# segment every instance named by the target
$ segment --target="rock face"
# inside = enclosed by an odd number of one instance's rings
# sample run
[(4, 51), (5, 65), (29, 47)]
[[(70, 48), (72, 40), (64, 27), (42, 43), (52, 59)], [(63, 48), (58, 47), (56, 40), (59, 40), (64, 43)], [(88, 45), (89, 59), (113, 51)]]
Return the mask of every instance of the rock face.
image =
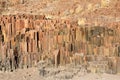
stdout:
[[(50, 61), (51, 64), (55, 66), (64, 65), (70, 63), (79, 64), (83, 64), (89, 67), (92, 72), (97, 72), (94, 70), (100, 71), (102, 71), (98, 69), (103, 69), (103, 68), (100, 67), (104, 67), (104, 71), (102, 72), (106, 72), (110, 70), (111, 70), (116, 73), (116, 72), (120, 72), (119, 65), (120, 50), (119, 37), (120, 39), (119, 30), (119, 23), (115, 23), (117, 27), (111, 27), (114, 25), (106, 26), (90, 26), (86, 25), (82, 26), (77, 24), (77, 23), (70, 22), (69, 20), (56, 19), (52, 20), (53, 19), (47, 19), (45, 16), (41, 15), (28, 15), (24, 14), (20, 15), (19, 14), (17, 15), (1, 15), (0, 18), (0, 66), (1, 70), (13, 70), (19, 68), (26, 68), (34, 66), (41, 60)], [(96, 62), (98, 61), (97, 65), (99, 66), (95, 67), (94, 66), (95, 60)], [(102, 65), (107, 65), (105, 66)]]

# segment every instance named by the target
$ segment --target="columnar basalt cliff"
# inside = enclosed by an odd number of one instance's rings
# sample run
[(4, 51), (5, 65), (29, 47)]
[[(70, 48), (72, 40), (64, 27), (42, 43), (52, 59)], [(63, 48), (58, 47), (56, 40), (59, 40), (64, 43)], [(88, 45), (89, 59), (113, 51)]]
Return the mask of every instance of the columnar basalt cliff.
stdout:
[[(24, 15), (26, 14), (21, 15), (17, 14), (19, 15), (1, 15), (0, 18), (0, 69), (3, 70), (13, 70), (17, 68), (22, 68), (35, 66), (40, 60), (44, 60), (51, 64), (55, 66), (64, 65), (68, 64), (73, 63), (76, 65), (79, 64), (83, 64), (88, 66), (86, 67), (92, 71), (90, 72), (94, 72), (97, 70), (102, 70), (107, 71), (111, 70), (116, 73), (116, 72), (120, 72), (120, 67), (119, 69), (120, 63), (120, 44), (119, 23), (115, 23), (116, 25), (115, 27), (111, 27), (114, 25), (110, 24), (109, 26), (92, 26), (84, 25), (86, 26), (81, 26), (74, 22), (75, 23), (68, 21), (70, 20), (54, 19), (54, 20), (46, 18), (45, 16), (41, 15)], [(97, 67), (93, 66), (97, 64)]]

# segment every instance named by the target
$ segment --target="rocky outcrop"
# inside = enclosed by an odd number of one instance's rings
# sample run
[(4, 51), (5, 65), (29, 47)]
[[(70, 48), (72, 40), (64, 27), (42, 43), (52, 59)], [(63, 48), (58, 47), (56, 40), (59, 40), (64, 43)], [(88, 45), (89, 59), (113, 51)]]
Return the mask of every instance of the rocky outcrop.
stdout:
[[(17, 14), (19, 15), (4, 15), (0, 16), (0, 49), (1, 53), (0, 54), (1, 70), (13, 70), (17, 68), (26, 68), (34, 66), (41, 60), (47, 61), (47, 63), (49, 63), (57, 67), (57, 66), (61, 65), (65, 65), (69, 63), (74, 63), (75, 65), (79, 64), (83, 64), (89, 67), (89, 64), (90, 66), (90, 70), (94, 72), (92, 68), (97, 69), (102, 69), (100, 68), (99, 67), (99, 65), (106, 65), (105, 70), (109, 71), (110, 70), (117, 72), (117, 71), (120, 72), (118, 66), (119, 68), (119, 56), (120, 58), (119, 45), (120, 47), (119, 40), (120, 37), (119, 32), (119, 23), (115, 23), (117, 27), (99, 26), (79, 25), (75, 22), (72, 22), (68, 20), (57, 19), (51, 20), (53, 19), (49, 19), (42, 15), (31, 15), (21, 14), (23, 15)], [(99, 61), (98, 66), (97, 68), (90, 65), (92, 61), (93, 62), (96, 63), (93, 61)]]

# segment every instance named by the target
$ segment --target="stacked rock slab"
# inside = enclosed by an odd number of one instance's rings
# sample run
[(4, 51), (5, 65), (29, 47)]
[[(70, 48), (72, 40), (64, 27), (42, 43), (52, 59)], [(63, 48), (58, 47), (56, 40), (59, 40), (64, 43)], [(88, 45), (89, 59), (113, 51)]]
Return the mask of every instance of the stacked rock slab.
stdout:
[(45, 18), (45, 16), (41, 15), (29, 15), (24, 14), (20, 15), (16, 15), (1, 15), (0, 18), (0, 62), (1, 70), (13, 70), (17, 68), (26, 68), (34, 66), (41, 60), (45, 60), (56, 66), (63, 65), (71, 63), (80, 64), (86, 64), (91, 61), (96, 61), (96, 56), (99, 62), (100, 61), (104, 59), (99, 59), (99, 56), (105, 58), (105, 62), (106, 60), (112, 64), (113, 64), (112, 68), (107, 67), (115, 71), (119, 71), (118, 65), (119, 61), (120, 51), (119, 36), (119, 32), (120, 30), (113, 27), (103, 26), (79, 26), (75, 23), (68, 21), (70, 20), (54, 19), (55, 20)]

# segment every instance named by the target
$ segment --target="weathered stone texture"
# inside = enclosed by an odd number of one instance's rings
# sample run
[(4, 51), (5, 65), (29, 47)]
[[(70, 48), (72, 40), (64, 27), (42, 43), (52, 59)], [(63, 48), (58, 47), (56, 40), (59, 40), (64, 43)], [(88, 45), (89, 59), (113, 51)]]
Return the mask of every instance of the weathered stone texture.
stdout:
[[(110, 69), (116, 72), (116, 70), (120, 72), (118, 67), (119, 63), (120, 50), (119, 45), (120, 47), (119, 40), (119, 29), (118, 29), (114, 27), (110, 27), (104, 26), (106, 27), (96, 26), (82, 26), (75, 24), (77, 23), (72, 23), (68, 20), (57, 19), (51, 20), (44, 17), (46, 16), (36, 15), (24, 15), (26, 14), (21, 15), (17, 14), (19, 15), (8, 15), (10, 16), (4, 15), (0, 16), (0, 51), (1, 51), (0, 55), (0, 59), (2, 64), (0, 66), (5, 66), (4, 63), (6, 63), (6, 61), (8, 61), (11, 67), (9, 68), (12, 70), (16, 68), (22, 68), (34, 66), (41, 60), (46, 60), (51, 61), (52, 64), (56, 66), (63, 65), (70, 63), (81, 64), (87, 65), (90, 61), (98, 61), (101, 63), (97, 63), (98, 67), (93, 67), (95, 62), (94, 63), (90, 65), (92, 73), (93, 71), (94, 73), (96, 69), (101, 69), (101, 67), (103, 67), (104, 63), (106, 66), (104, 71)], [(115, 24), (119, 26), (119, 22)], [(114, 64), (112, 65), (108, 65), (108, 63)], [(6, 65), (5, 70), (6, 69), (8, 69)], [(105, 60), (102, 62), (100, 61)], [(109, 25), (112, 26), (112, 25), (113, 24)], [(103, 65), (102, 66), (98, 66), (101, 65)], [(113, 60), (111, 59), (114, 58)]]

